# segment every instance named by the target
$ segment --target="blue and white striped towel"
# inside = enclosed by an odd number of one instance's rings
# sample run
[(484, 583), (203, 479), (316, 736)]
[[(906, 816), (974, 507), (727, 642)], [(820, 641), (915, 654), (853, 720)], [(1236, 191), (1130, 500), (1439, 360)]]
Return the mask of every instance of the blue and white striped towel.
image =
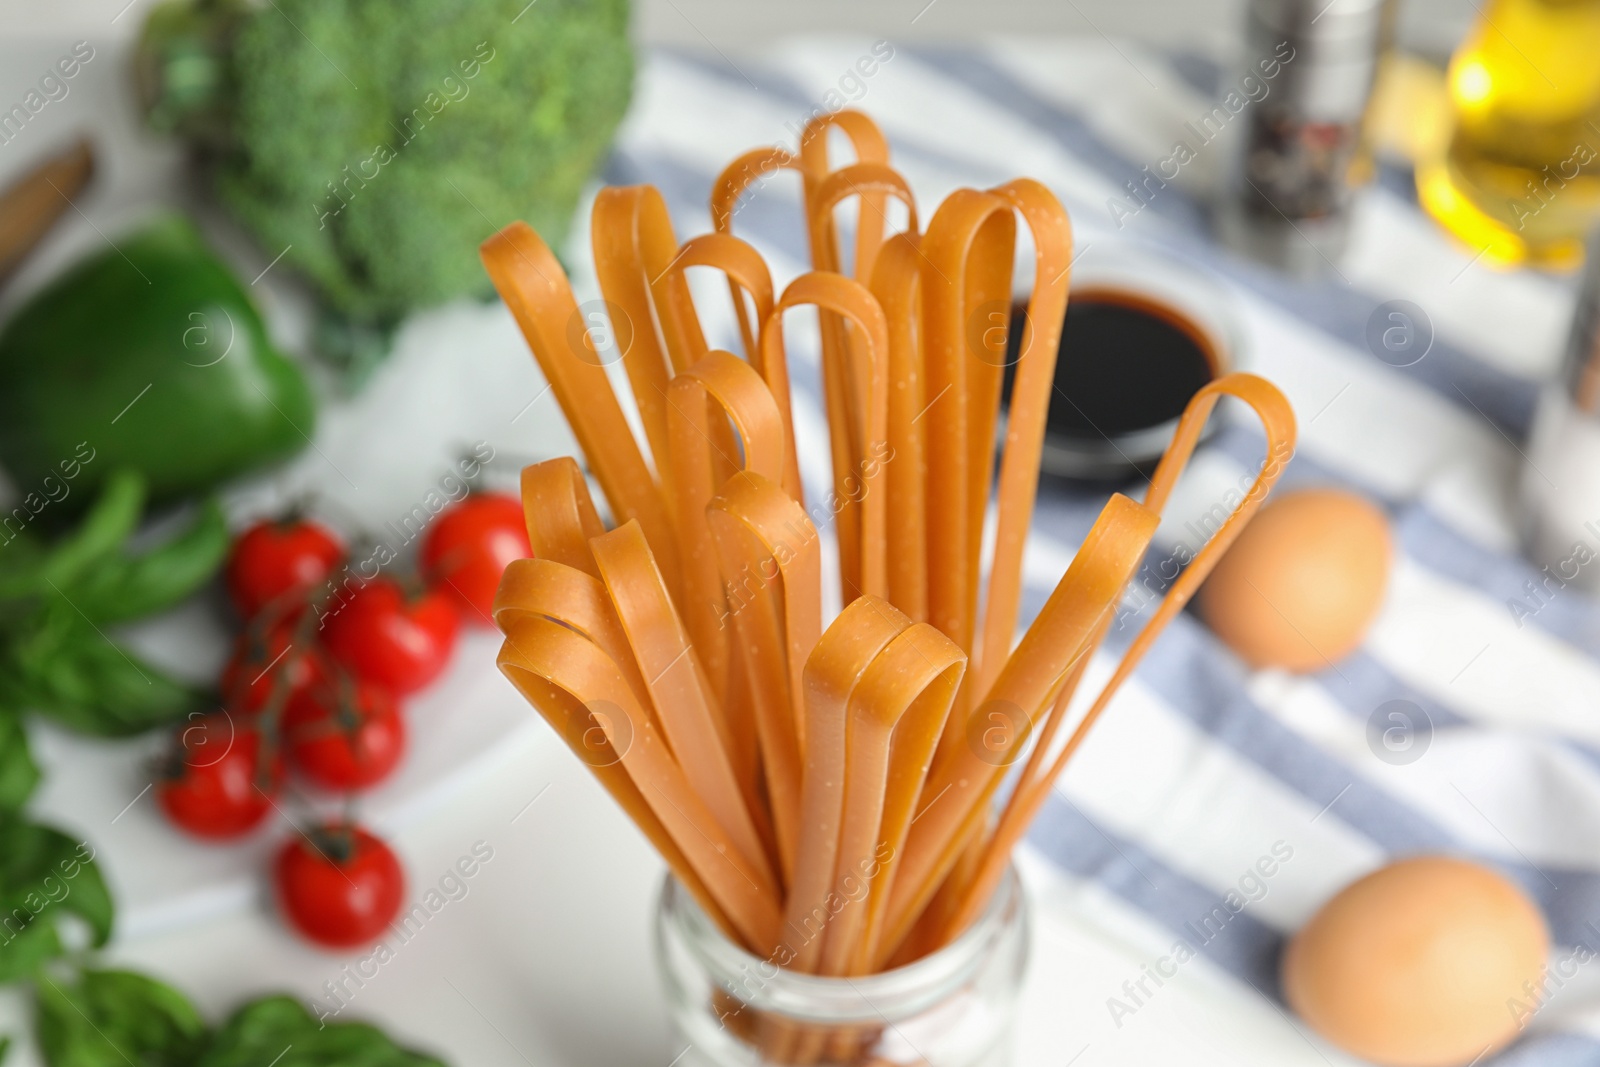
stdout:
[[(811, 111), (849, 99), (880, 122), (925, 214), (953, 188), (1029, 175), (1049, 184), (1071, 211), (1079, 247), (1130, 242), (1204, 270), (1230, 289), (1252, 367), (1282, 387), (1300, 415), (1301, 447), (1282, 484), (1340, 484), (1367, 494), (1390, 513), (1400, 547), (1386, 607), (1362, 649), (1326, 671), (1303, 677), (1247, 672), (1192, 614), (1177, 618), (1087, 743), (1030, 836), (1043, 935), (1027, 1006), (1026, 1063), (1145, 1063), (1180, 1055), (1190, 1063), (1353, 1063), (1298, 1026), (1282, 1006), (1275, 968), (1285, 938), (1337, 888), (1394, 856), (1421, 851), (1472, 855), (1510, 874), (1544, 906), (1562, 960), (1579, 944), (1600, 950), (1600, 607), (1568, 591), (1520, 624), (1506, 602), (1523, 598), (1537, 571), (1515, 555), (1511, 498), (1540, 379), (1549, 374), (1571, 309), (1571, 283), (1531, 274), (1498, 274), (1442, 235), (1417, 209), (1406, 175), (1386, 171), (1361, 201), (1350, 252), (1329, 282), (1296, 283), (1233, 257), (1210, 242), (1196, 195), (1225, 163), (1207, 150), (1120, 230), (1107, 207), (1211, 105), (1223, 72), (1209, 61), (1091, 40), (1002, 40), (936, 53), (896, 45), (869, 77), (849, 76), (873, 41), (806, 41), (748, 60), (655, 53), (643, 67), (639, 98), (605, 178), (660, 187), (681, 237), (710, 229), (706, 199), (712, 177), (738, 153), (760, 144), (788, 144)], [(1522, 1040), (1493, 1063), (1600, 1064), (1600, 976), (1582, 967), (1539, 1007)], [(1174, 501), (1154, 559), (1261, 460), (1261, 434), (1241, 421), (1201, 451)], [(1027, 613), (1042, 604), (1104, 498), (1045, 487), (1028, 560)], [(735, 230), (767, 255), (779, 286), (804, 268), (805, 248), (794, 191), (782, 178), (742, 207)], [(1276, 845), (1275, 874), (1246, 886), (1253, 899), (1166, 985), (1132, 984), (1198, 922)], [(1417, 365), (1397, 370), (1370, 354), (1364, 336), (1375, 307), (1399, 298), (1422, 306), (1437, 336)], [(1434, 730), (1423, 757), (1402, 766), (1380, 760), (1367, 744), (1369, 717), (1388, 700), (1408, 700), (1425, 712)], [(825, 462), (815, 374), (802, 329), (792, 329), (802, 451)], [(1132, 610), (1093, 668), (1102, 680), (1141, 620)], [(580, 242), (574, 242), (575, 284), (593, 291)], [(733, 348), (731, 323), (706, 316), (714, 341)], [(701, 307), (719, 310), (726, 300), (710, 287)]]

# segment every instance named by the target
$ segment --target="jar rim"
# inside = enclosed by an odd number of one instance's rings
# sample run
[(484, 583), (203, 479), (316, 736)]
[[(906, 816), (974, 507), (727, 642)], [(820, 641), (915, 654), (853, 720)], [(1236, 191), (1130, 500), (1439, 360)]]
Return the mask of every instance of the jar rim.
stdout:
[(665, 953), (669, 924), (681, 934), (682, 943), (717, 984), (748, 1008), (806, 1022), (829, 1024), (893, 1022), (914, 1016), (943, 1001), (979, 971), (1017, 923), (1026, 924), (1025, 898), (1015, 867), (1010, 865), (984, 912), (959, 937), (941, 949), (901, 967), (871, 975), (844, 977), (822, 976), (789, 970), (755, 955), (728, 938), (669, 871), (664, 879), (658, 907), (657, 952)]

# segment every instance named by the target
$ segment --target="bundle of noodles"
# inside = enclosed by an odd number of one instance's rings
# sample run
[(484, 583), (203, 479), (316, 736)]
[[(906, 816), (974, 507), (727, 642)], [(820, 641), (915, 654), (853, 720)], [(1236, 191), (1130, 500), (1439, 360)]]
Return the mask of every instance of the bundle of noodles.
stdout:
[[(1042, 610), (1016, 641), (1023, 561), (1072, 260), (1071, 225), (1054, 195), (1032, 179), (951, 193), (921, 229), (916, 203), (867, 117), (847, 110), (813, 121), (797, 156), (773, 147), (735, 159), (710, 192), (715, 231), (678, 243), (660, 195), (648, 186), (603, 189), (593, 207), (595, 266), (644, 441), (637, 441), (557, 259), (529, 227), (515, 222), (483, 244), (482, 258), (556, 394), (617, 526), (606, 530), (579, 466), (568, 457), (524, 469), (522, 493), (535, 556), (507, 569), (497, 600), (501, 668), (633, 818), (707, 914), (747, 950), (808, 974), (857, 976), (899, 965), (945, 944), (980, 914), (1004, 874), (1010, 852), (1105, 705), (1261, 503), (1293, 449), (1294, 418), (1283, 396), (1263, 379), (1238, 373), (1214, 380), (1192, 399), (1142, 502), (1114, 494)], [(1225, 394), (1245, 401), (1265, 425), (1269, 458), (1246, 497), (1177, 580), (1105, 684), (1063, 738), (1070, 703), (1212, 409)], [(824, 504), (809, 513), (798, 461), (784, 331), (785, 313), (808, 304), (817, 310), (832, 479)], [(798, 171), (813, 268), (776, 295), (762, 256), (732, 233), (736, 204), (752, 183), (777, 170)], [(984, 309), (1010, 306), (1018, 219), (1030, 232), (1036, 262), (997, 464), (1006, 315), (989, 328)], [(726, 274), (744, 354), (708, 349), (684, 273), (705, 266)], [(824, 629), (822, 541), (813, 516), (832, 519), (842, 609)], [(857, 200), (852, 265), (841, 264), (837, 207)], [(838, 877), (871, 869), (867, 892), (840, 899)], [(856, 161), (830, 165), (829, 130), (847, 137)], [(884, 234), (891, 198), (907, 228)], [(792, 1063), (816, 1057), (793, 1049), (765, 1051)], [(993, 507), (986, 583), (981, 551)]]

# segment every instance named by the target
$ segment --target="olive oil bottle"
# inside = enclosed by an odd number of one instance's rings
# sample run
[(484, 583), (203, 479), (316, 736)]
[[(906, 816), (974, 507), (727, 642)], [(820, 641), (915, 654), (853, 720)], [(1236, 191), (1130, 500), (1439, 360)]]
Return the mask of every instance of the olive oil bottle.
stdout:
[(1422, 205), (1443, 225), (1490, 260), (1566, 269), (1581, 263), (1584, 231), (1600, 216), (1600, 0), (1489, 0), (1478, 8), (1480, 16), (1451, 61), (1447, 80), (1454, 125), (1446, 153), (1418, 163), (1417, 186)]

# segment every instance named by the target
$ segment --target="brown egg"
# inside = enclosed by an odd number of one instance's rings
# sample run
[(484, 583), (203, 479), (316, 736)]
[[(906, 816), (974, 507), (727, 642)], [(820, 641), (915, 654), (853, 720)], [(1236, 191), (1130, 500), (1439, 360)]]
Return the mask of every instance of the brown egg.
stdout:
[(1387, 517), (1371, 503), (1355, 494), (1335, 489), (1311, 489), (1288, 493), (1266, 504), (1223, 557), (1202, 588), (1198, 606), (1205, 621), (1251, 667), (1279, 667), (1298, 672), (1325, 669), (1358, 646), (1382, 605), (1393, 553)]
[(1485, 866), (1446, 857), (1417, 857), (1396, 862), (1356, 881), (1334, 896), (1295, 936), (1283, 959), (1283, 988), (1290, 1004), (1320, 1035), (1354, 1055), (1390, 1067), (1457, 1067), (1511, 1041), (1519, 1033), (1519, 1015), (1507, 1002), (1520, 1004), (1522, 1022), (1534, 1007), (1549, 951), (1549, 936), (1540, 910), (1518, 887)]

